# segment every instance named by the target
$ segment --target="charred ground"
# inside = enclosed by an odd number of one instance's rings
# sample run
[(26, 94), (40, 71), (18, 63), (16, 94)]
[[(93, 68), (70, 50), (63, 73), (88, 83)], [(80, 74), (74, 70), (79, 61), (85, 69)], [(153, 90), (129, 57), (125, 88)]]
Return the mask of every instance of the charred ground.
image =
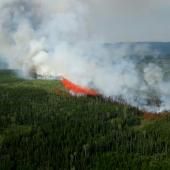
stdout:
[(66, 92), (58, 81), (36, 80), (26, 80), (17, 78), (13, 72), (9, 70), (1, 70), (0, 73), (0, 169), (6, 170), (9, 169), (37, 169), (41, 170), (50, 169), (69, 169), (76, 170), (85, 169), (83, 170), (92, 169), (100, 170), (121, 169), (170, 169), (170, 117), (168, 113), (163, 116), (158, 116), (155, 118), (150, 118), (149, 113), (145, 114), (137, 109), (124, 104), (114, 103), (109, 100), (106, 100), (100, 97), (72, 97)]

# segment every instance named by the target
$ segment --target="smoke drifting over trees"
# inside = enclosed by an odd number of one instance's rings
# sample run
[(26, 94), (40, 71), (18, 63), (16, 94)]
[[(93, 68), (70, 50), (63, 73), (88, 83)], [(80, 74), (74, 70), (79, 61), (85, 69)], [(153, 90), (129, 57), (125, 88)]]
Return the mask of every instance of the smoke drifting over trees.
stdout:
[[(2, 0), (0, 4), (0, 54), (8, 63), (8, 68), (17, 69), (21, 70), (22, 76), (28, 77), (30, 70), (34, 68), (38, 74), (48, 76), (54, 76), (61, 74), (81, 85), (95, 88), (106, 97), (111, 96), (115, 99), (119, 96), (134, 106), (151, 111), (157, 111), (170, 110), (170, 80), (166, 78), (164, 69), (161, 64), (154, 63), (160, 53), (152, 50), (148, 45), (136, 45), (132, 47), (127, 44), (113, 44), (112, 46), (101, 43), (107, 41), (112, 41), (115, 36), (111, 33), (115, 31), (110, 29), (106, 26), (100, 27), (100, 22), (104, 23), (104, 19), (108, 18), (109, 23), (111, 20), (111, 10), (107, 4), (103, 3), (103, 10), (97, 6), (96, 1), (90, 0), (86, 2), (75, 0), (54, 1), (36, 0), (27, 1), (25, 0)], [(152, 104), (148, 104), (148, 100), (152, 99), (152, 97), (157, 98), (160, 102), (159, 106)], [(124, 9), (122, 5), (116, 1), (112, 2), (108, 0), (108, 4), (114, 5), (114, 3)], [(128, 5), (127, 10), (128, 16), (131, 16), (130, 9), (130, 5)], [(122, 15), (118, 12), (113, 12), (114, 17)], [(108, 11), (106, 15), (102, 15), (103, 19), (99, 17), (104, 11)], [(147, 60), (147, 56), (153, 56), (153, 61)], [(142, 17), (145, 10), (140, 11)], [(118, 41), (122, 41), (121, 36), (119, 36)], [(125, 41), (132, 41), (128, 37)], [(129, 4), (134, 2), (129, 0)], [(105, 32), (107, 34), (99, 34)], [(109, 35), (113, 37), (111, 40)], [(117, 25), (114, 30), (117, 30)]]

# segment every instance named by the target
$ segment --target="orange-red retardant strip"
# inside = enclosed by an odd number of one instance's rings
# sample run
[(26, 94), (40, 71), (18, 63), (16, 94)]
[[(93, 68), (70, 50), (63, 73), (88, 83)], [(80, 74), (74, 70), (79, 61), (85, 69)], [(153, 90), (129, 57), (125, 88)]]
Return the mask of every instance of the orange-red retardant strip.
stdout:
[(61, 81), (64, 86), (66, 89), (71, 91), (77, 94), (83, 94), (91, 96), (97, 96), (98, 94), (96, 91), (85, 87), (81, 87), (81, 86), (75, 84), (67, 79), (63, 78)]

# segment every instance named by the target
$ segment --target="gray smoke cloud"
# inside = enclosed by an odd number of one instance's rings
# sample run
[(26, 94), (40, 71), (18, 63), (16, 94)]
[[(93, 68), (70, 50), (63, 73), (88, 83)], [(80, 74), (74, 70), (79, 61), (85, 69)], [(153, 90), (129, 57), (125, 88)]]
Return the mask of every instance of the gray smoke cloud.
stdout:
[[(134, 0), (129, 0), (127, 8), (123, 5), (123, 0), (119, 1), (106, 1), (109, 3), (97, 3), (97, 0), (84, 2), (80, 0), (71, 0), (55, 1), (51, 0), (47, 1), (43, 0), (0, 0), (0, 55), (8, 61), (8, 68), (17, 69), (21, 70), (23, 76), (28, 77), (31, 70), (36, 70), (37, 74), (47, 77), (52, 76), (62, 75), (75, 82), (83, 86), (93, 87), (106, 97), (113, 97), (114, 100), (123, 99), (132, 105), (148, 111), (159, 112), (166, 110), (170, 110), (170, 81), (167, 77), (163, 67), (160, 63), (155, 62), (159, 55), (159, 52), (151, 50), (150, 45), (138, 45), (132, 46), (129, 44), (103, 44), (106, 40), (110, 41), (109, 33), (112, 36), (111, 30), (105, 25), (101, 27), (99, 23), (104, 21), (107, 18), (106, 22), (110, 22), (108, 15), (112, 13), (111, 5), (115, 8), (114, 17), (122, 15), (114, 6), (119, 6), (123, 9), (127, 9), (129, 17), (131, 14), (131, 4)], [(143, 2), (138, 1), (135, 6), (141, 6)], [(105, 30), (106, 34), (100, 34), (101, 30)], [(141, 13), (146, 9), (142, 8)], [(107, 14), (104, 15), (105, 10)], [(98, 17), (102, 15), (103, 18)], [(147, 56), (154, 56), (152, 57), (145, 57)]]

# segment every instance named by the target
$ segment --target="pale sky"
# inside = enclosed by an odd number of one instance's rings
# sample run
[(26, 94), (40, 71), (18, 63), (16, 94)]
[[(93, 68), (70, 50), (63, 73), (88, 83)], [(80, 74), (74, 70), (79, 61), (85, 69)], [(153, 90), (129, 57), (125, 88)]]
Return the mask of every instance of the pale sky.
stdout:
[[(30, 0), (30, 2), (36, 2), (44, 4), (45, 9), (44, 7), (43, 11), (48, 11), (48, 9), (60, 12), (66, 12), (74, 10), (78, 8), (80, 14), (85, 16), (86, 27), (86, 31), (88, 34), (90, 40), (106, 42), (117, 42), (156, 41), (160, 41), (165, 42), (170, 41), (170, 0)], [(23, 0), (0, 0), (0, 8), (7, 3), (20, 2), (25, 1), (29, 4), (29, 1)]]
[(97, 33), (90, 36), (94, 36), (94, 39), (100, 39), (106, 41), (116, 41), (114, 42), (121, 41), (170, 41), (170, 0), (87, 0), (89, 5), (89, 26), (92, 33), (95, 32)]

